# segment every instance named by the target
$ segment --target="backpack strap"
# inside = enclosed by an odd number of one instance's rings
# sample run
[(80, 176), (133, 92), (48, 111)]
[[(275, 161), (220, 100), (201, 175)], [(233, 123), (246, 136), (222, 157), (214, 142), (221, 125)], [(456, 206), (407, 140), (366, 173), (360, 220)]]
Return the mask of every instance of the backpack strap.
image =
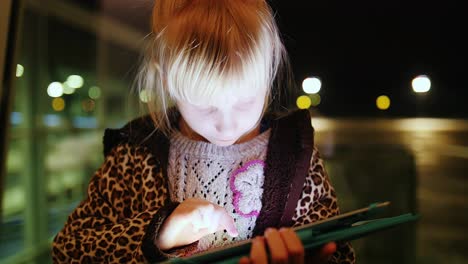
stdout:
[(296, 206), (302, 192), (302, 188), (307, 175), (314, 144), (310, 115), (306, 109), (302, 111), (297, 111), (283, 118), (271, 121), (271, 127), (272, 131), (268, 147), (265, 170), (264, 190), (262, 197), (262, 208), (257, 219), (253, 234), (254, 236), (263, 234), (266, 228), (271, 227), (291, 226)]

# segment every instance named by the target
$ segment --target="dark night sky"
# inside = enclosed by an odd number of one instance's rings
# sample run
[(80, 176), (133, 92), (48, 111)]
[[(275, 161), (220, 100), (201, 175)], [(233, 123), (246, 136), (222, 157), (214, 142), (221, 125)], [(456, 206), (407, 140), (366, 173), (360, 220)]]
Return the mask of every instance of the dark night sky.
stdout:
[[(468, 68), (465, 64), (468, 58), (468, 41), (464, 39), (468, 31), (468, 9), (462, 6), (462, 1), (447, 0), (443, 1), (420, 0), (364, 1), (299, 0), (295, 1), (268, 0), (277, 14), (277, 20), (290, 56), (298, 85), (311, 74), (322, 78), (321, 103), (318, 110), (325, 115), (334, 116), (423, 116), (468, 118), (468, 105), (464, 102), (468, 95), (468, 83), (466, 75)], [(83, 6), (85, 2), (94, 3), (100, 2), (101, 8), (117, 18), (140, 28), (147, 28), (152, 0), (126, 0), (70, 0)], [(412, 78), (421, 74), (429, 75), (432, 82), (431, 91), (425, 96), (416, 95), (410, 87)], [(392, 101), (390, 110), (383, 112), (375, 107), (375, 99), (382, 94), (388, 95)]]
[[(436, 4), (429, 1), (355, 1), (334, 3), (330, 1), (273, 1), (272, 6), (277, 12), (278, 19), (298, 83), (310, 74), (321, 77), (323, 83), (321, 92), (322, 100), (319, 111), (327, 115), (339, 115), (372, 116), (376, 115), (399, 116), (427, 116), (468, 117), (468, 109), (465, 99), (468, 94), (468, 84), (465, 74), (468, 69), (466, 65), (468, 43), (465, 39), (468, 27), (468, 11), (458, 2), (440, 1)], [(412, 92), (410, 85), (412, 78), (420, 74), (426, 74), (431, 78), (432, 84), (430, 93), (423, 97), (419, 96)], [(375, 99), (382, 94), (390, 96), (392, 103), (390, 110), (382, 114), (375, 106)]]

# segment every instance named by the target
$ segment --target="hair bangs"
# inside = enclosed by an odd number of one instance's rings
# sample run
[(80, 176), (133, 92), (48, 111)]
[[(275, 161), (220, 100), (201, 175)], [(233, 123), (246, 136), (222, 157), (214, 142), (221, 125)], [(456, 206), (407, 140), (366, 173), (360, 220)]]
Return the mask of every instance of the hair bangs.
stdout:
[[(246, 56), (239, 53), (234, 65), (223, 65), (223, 63), (207, 60), (201, 56), (199, 59), (190, 61), (183, 56), (180, 56), (168, 71), (166, 77), (165, 88), (173, 101), (181, 100), (196, 105), (213, 105), (218, 98), (231, 94), (246, 95), (258, 94), (259, 90), (267, 90), (270, 81), (266, 76), (269, 74), (262, 57), (254, 54)], [(217, 67), (212, 65), (218, 63)]]
[[(163, 37), (170, 48), (168, 52), (170, 58), (165, 66), (166, 77), (165, 88), (173, 100), (183, 100), (196, 105), (211, 103), (224, 94), (233, 93), (241, 94), (262, 89), (268, 92), (278, 67), (279, 53), (278, 49), (282, 49), (281, 41), (277, 37), (276, 27), (269, 22), (272, 18), (262, 17), (262, 13), (246, 5), (238, 5), (229, 1), (215, 0), (212, 5), (197, 5), (195, 0), (193, 6), (181, 10), (168, 24)], [(270, 12), (263, 12), (266, 16)]]

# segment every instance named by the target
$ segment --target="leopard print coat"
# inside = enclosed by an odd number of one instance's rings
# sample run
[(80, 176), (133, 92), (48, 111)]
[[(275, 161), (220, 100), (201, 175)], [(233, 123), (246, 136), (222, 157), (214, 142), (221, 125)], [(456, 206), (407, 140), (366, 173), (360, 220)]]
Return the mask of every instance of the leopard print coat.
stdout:
[[(70, 215), (64, 227), (56, 236), (53, 243), (52, 255), (54, 263), (144, 263), (153, 262), (166, 255), (154, 246), (153, 239), (159, 227), (167, 216), (178, 205), (170, 202), (165, 171), (167, 162), (162, 156), (155, 155), (147, 145), (136, 144), (131, 141), (120, 143), (105, 151), (106, 157), (103, 165), (99, 168), (90, 181), (87, 192), (87, 196)], [(339, 210), (335, 193), (324, 168), (323, 162), (318, 152), (314, 147), (310, 162), (308, 172), (302, 187), (302, 191), (292, 219), (293, 226), (299, 226), (327, 218), (339, 214)], [(348, 243), (339, 243), (337, 251), (330, 259), (330, 263), (354, 263), (354, 251)]]

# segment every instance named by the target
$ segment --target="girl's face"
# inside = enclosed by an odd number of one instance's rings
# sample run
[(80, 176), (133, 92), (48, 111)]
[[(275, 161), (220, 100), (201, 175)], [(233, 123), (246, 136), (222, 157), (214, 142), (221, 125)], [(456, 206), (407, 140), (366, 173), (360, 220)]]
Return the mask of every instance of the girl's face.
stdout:
[(200, 137), (207, 141), (220, 146), (228, 146), (238, 142), (248, 140), (254, 135), (257, 130), (260, 119), (262, 115), (265, 102), (265, 91), (263, 90), (255, 94), (245, 95), (237, 95), (233, 93), (224, 94), (223, 98), (218, 98), (213, 105), (198, 106), (184, 101), (177, 101), (177, 106), (182, 118), (181, 128), (182, 132), (185, 124), (188, 125), (189, 129), (196, 133), (195, 138)]

